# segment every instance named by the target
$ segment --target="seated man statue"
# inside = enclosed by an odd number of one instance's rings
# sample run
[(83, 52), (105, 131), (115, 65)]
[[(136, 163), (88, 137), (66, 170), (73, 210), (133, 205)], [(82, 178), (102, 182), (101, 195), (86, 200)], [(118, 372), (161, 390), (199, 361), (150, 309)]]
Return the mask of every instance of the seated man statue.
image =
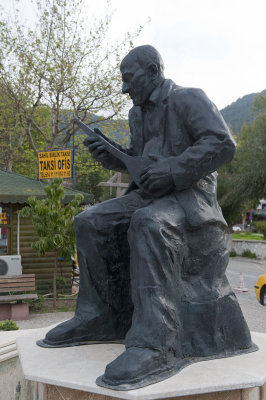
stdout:
[[(59, 347), (96, 343), (125, 342), (125, 351), (107, 366), (104, 375), (97, 380), (98, 385), (121, 390), (126, 390), (144, 386), (169, 377), (188, 364), (203, 358), (225, 357), (255, 350), (249, 331), (236, 298), (229, 285), (225, 273), (228, 262), (228, 251), (225, 245), (225, 230), (226, 224), (216, 198), (217, 169), (234, 157), (235, 143), (220, 113), (202, 90), (177, 86), (173, 81), (164, 78), (164, 64), (158, 51), (150, 45), (133, 48), (123, 60), (120, 67), (123, 81), (122, 92), (129, 95), (134, 105), (129, 112), (129, 122), (131, 134), (131, 145), (127, 150), (114, 143), (117, 148), (131, 156), (140, 156), (150, 160), (150, 164), (140, 171), (140, 183), (133, 182), (124, 196), (100, 203), (79, 214), (75, 220), (75, 225), (80, 273), (80, 286), (75, 316), (51, 330), (39, 344), (45, 347)], [(126, 172), (125, 164), (107, 150), (106, 145), (99, 134), (99, 138), (87, 138), (85, 142), (94, 158), (107, 168)]]

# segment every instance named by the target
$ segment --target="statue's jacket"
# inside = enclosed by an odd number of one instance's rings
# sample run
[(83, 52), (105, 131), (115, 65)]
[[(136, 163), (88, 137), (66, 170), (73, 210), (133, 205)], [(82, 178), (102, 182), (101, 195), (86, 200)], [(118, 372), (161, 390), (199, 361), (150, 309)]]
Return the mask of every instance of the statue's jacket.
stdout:
[[(168, 159), (175, 186), (176, 197), (186, 213), (188, 223), (192, 226), (196, 227), (206, 223), (212, 223), (219, 222), (226, 225), (220, 208), (217, 202), (216, 192), (217, 188), (217, 169), (233, 158), (236, 146), (231, 134), (220, 112), (201, 89), (180, 87), (170, 80), (164, 80), (162, 85), (154, 90), (149, 99), (155, 103), (156, 111), (153, 115), (156, 120), (153, 124), (153, 139), (149, 141), (148, 145), (144, 143), (143, 120), (143, 112), (140, 106), (134, 106), (129, 112), (129, 122), (131, 134), (131, 144), (129, 149), (123, 149), (118, 145), (116, 146), (131, 155), (145, 155), (154, 154)], [(102, 163), (105, 167), (116, 170), (123, 170), (122, 165), (110, 156)], [(135, 187), (131, 185), (129, 190)]]
[[(180, 87), (165, 79), (161, 86), (154, 90), (145, 106), (141, 108), (134, 106), (129, 113), (129, 121), (131, 133), (131, 147), (124, 151), (130, 155), (148, 157), (151, 153), (168, 160), (175, 187), (174, 192), (162, 197), (151, 205), (153, 216), (156, 216), (156, 209), (168, 211), (170, 197), (175, 196), (177, 204), (181, 206), (186, 216), (186, 223), (183, 218), (184, 213), (178, 213), (179, 207), (174, 207), (181, 219), (174, 218), (171, 227), (171, 240), (161, 232), (167, 232), (167, 220), (154, 219), (158, 225), (158, 230), (130, 223), (129, 235), (130, 245), (130, 291), (134, 306), (131, 328), (127, 333), (125, 341), (126, 347), (138, 347), (158, 349), (166, 356), (169, 369), (176, 358), (187, 359), (195, 357), (222, 357), (252, 350), (250, 333), (235, 295), (231, 289), (225, 274), (229, 256), (225, 245), (223, 225), (227, 225), (216, 199), (217, 174), (216, 170), (225, 163), (231, 160), (235, 152), (235, 144), (220, 113), (204, 92), (198, 89)], [(110, 156), (105, 159), (105, 166), (112, 169), (123, 170), (123, 166), (119, 160)], [(129, 191), (140, 190), (135, 186), (130, 184)], [(149, 103), (156, 108), (148, 109)], [(124, 207), (128, 203), (125, 198)], [(119, 271), (127, 270), (121, 267)]]

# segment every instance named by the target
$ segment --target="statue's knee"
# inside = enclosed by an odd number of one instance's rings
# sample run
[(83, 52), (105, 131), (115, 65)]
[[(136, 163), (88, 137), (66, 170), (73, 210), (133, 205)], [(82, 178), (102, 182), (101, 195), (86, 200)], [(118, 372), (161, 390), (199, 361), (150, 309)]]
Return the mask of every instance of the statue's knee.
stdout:
[(79, 229), (81, 221), (80, 215), (81, 213), (77, 215), (74, 217), (74, 229), (76, 233)]
[(146, 209), (141, 209), (136, 211), (135, 211), (131, 219), (129, 230), (129, 234), (131, 232), (135, 232), (146, 231), (144, 232), (151, 231), (159, 231), (160, 229), (159, 224), (154, 215)]
[(92, 213), (90, 209), (85, 211), (84, 211), (75, 216), (74, 221), (74, 228), (76, 235), (84, 229), (84, 227), (87, 229), (89, 225), (93, 224), (93, 218), (94, 220), (93, 211)]

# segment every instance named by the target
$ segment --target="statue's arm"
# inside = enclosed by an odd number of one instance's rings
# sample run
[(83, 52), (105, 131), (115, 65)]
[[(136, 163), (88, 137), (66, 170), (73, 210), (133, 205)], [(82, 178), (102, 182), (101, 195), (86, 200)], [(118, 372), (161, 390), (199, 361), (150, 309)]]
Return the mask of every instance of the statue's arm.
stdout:
[(213, 172), (232, 159), (235, 153), (236, 145), (224, 120), (217, 108), (200, 89), (188, 89), (185, 95), (180, 99), (180, 95), (176, 100), (175, 109), (183, 123), (192, 143), (181, 155), (169, 158), (171, 172), (175, 185), (178, 190), (183, 190), (189, 188), (197, 181)]

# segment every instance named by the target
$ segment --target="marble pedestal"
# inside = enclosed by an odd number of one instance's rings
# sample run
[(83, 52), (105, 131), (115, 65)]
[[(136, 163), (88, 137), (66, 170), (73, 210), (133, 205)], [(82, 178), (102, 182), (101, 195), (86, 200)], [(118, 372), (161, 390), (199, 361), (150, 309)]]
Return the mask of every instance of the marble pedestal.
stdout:
[(54, 349), (39, 348), (35, 343), (37, 339), (43, 338), (48, 328), (36, 330), (17, 339), (17, 343), (20, 360), (25, 379), (35, 382), (35, 392), (34, 396), (40, 400), (105, 400), (109, 398), (118, 398), (130, 400), (147, 400), (173, 398), (181, 400), (266, 400), (266, 335), (261, 333), (252, 333), (253, 341), (259, 346), (260, 350), (256, 352), (228, 358), (201, 362), (189, 366), (174, 376), (161, 382), (140, 389), (129, 391), (118, 391), (106, 389), (96, 385), (95, 381), (98, 376), (103, 374), (106, 365), (120, 354), (124, 349), (124, 345), (106, 344)]

